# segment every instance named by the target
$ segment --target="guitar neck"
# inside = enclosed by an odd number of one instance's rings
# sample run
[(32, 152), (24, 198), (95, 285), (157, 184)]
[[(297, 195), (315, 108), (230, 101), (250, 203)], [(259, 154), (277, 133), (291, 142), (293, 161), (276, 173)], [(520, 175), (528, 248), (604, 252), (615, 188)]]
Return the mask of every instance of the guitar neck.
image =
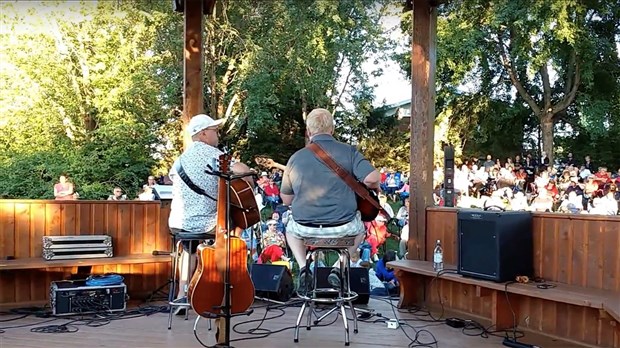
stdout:
[[(215, 235), (216, 233), (216, 243), (222, 237), (227, 228), (228, 196), (228, 185), (226, 179), (222, 177), (218, 178), (217, 213), (217, 220)], [(220, 156), (220, 170), (227, 172), (230, 164), (229, 159), (226, 154), (225, 155)]]

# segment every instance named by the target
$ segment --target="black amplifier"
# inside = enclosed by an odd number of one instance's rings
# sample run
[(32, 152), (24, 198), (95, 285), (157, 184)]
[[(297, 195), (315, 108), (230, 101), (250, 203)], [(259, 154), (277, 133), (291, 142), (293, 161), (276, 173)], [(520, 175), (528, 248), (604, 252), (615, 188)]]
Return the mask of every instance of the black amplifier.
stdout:
[(92, 313), (125, 311), (126, 307), (126, 285), (123, 283), (114, 285), (96, 286), (88, 286), (85, 280), (70, 280), (66, 281), (55, 281), (51, 283), (50, 292), (50, 303), (53, 315), (68, 315)]
[(533, 249), (532, 216), (530, 212), (512, 211), (501, 212), (497, 211), (486, 211), (467, 209), (461, 209), (458, 213), (458, 245), (459, 249), (458, 262), (458, 271), (460, 275), (500, 282), (514, 281), (517, 275), (533, 278)]

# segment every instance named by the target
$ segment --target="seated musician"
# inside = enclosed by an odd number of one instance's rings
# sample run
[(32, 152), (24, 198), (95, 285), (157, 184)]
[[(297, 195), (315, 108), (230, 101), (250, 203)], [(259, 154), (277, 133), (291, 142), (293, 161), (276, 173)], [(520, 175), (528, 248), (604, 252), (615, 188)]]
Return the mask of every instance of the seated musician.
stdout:
[[(218, 130), (223, 121), (222, 119), (215, 120), (203, 114), (192, 117), (187, 127), (187, 131), (191, 137), (192, 142), (175, 162), (169, 175), (172, 181), (172, 197), (169, 225), (171, 233), (181, 235), (189, 233), (201, 233), (214, 234), (217, 217), (217, 208), (216, 201), (209, 197), (216, 198), (218, 193), (218, 177), (204, 173), (217, 160), (222, 153), (217, 147), (219, 141)], [(183, 243), (183, 252), (179, 263), (179, 282), (177, 299), (182, 299), (185, 295), (185, 289), (189, 281), (187, 277), (189, 267), (194, 270), (197, 258), (188, 256), (195, 253), (198, 243)], [(181, 165), (188, 178), (197, 186), (206, 192), (210, 197), (200, 194), (191, 189), (179, 175), (177, 164)], [(236, 163), (231, 166), (232, 171), (239, 174), (250, 172), (249, 167), (242, 163)], [(185, 308), (177, 307), (177, 314), (185, 315)], [(251, 183), (252, 178), (247, 176), (246, 180)]]
[[(303, 239), (311, 237), (335, 239), (356, 236), (356, 241), (349, 251), (353, 254), (365, 237), (365, 229), (357, 208), (355, 193), (345, 182), (316, 156), (312, 150), (303, 148), (291, 156), (284, 171), (281, 190), (281, 197), (284, 204), (292, 206), (292, 213), (287, 222), (286, 231), (287, 242), (300, 268), (299, 289), (306, 289), (306, 284), (310, 284), (312, 270), (306, 269), (306, 249)], [(380, 174), (356, 148), (338, 141), (333, 137), (334, 121), (330, 111), (323, 109), (316, 109), (308, 114), (306, 121), (307, 134), (311, 143), (317, 143), (341, 166), (370, 189), (379, 189)], [(336, 273), (331, 273), (329, 279), (332, 286), (336, 287), (340, 281)]]

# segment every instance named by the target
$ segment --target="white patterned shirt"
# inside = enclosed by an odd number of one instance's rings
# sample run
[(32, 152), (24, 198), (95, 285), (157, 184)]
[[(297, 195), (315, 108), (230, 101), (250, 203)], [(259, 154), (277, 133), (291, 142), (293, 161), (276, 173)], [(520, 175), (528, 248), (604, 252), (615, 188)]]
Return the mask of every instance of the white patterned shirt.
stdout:
[(215, 228), (217, 216), (217, 205), (215, 201), (190, 189), (179, 176), (175, 168), (179, 160), (185, 172), (192, 182), (212, 197), (217, 199), (218, 180), (216, 176), (205, 173), (218, 159), (222, 153), (219, 149), (202, 142), (194, 141), (175, 162), (170, 171), (169, 176), (173, 183), (171, 209), (169, 220), (169, 227), (180, 229), (193, 233), (202, 233), (211, 231)]

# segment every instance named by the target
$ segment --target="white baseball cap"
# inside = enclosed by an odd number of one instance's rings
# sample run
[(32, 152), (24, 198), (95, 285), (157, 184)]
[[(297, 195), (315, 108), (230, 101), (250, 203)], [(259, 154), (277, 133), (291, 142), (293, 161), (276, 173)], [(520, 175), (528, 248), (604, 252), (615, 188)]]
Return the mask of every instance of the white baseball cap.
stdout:
[(215, 120), (208, 116), (204, 114), (198, 114), (190, 119), (190, 121), (187, 127), (187, 131), (190, 136), (192, 136), (203, 130), (207, 128), (221, 125), (225, 120), (223, 119), (219, 119)]

